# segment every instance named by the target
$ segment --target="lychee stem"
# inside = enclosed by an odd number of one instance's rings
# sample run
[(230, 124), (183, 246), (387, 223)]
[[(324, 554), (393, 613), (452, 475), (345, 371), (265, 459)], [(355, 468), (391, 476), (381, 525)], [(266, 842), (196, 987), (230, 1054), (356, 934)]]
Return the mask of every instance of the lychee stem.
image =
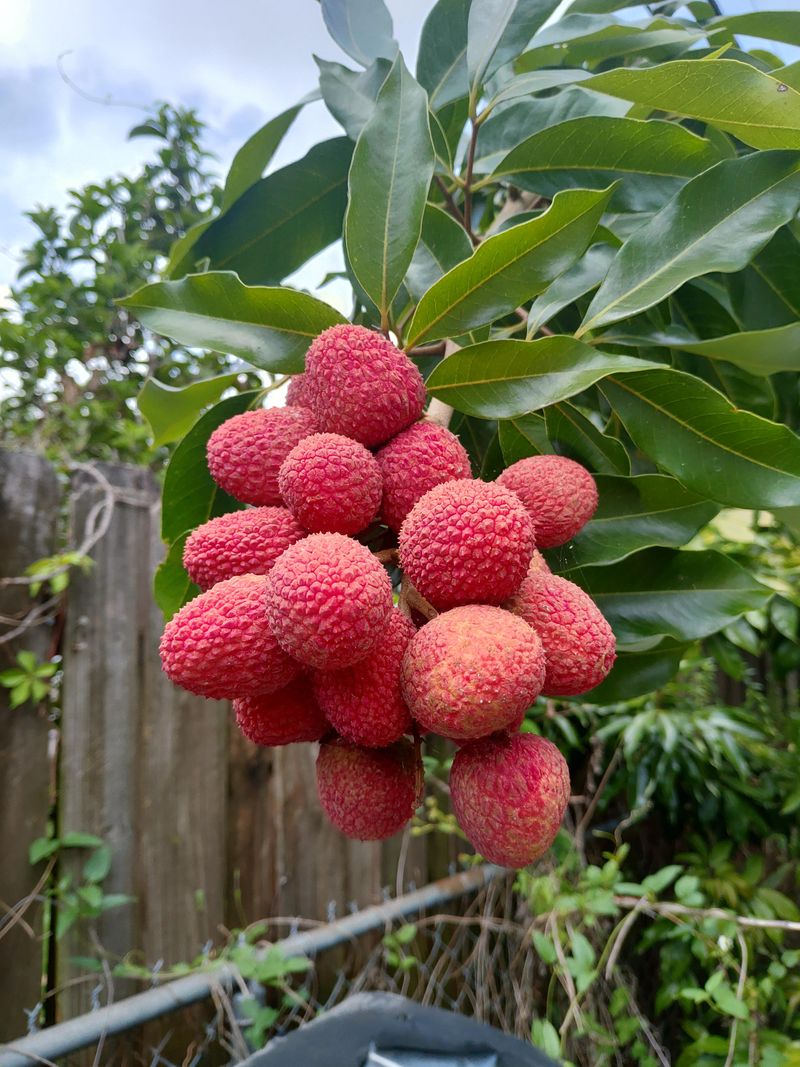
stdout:
[(423, 598), (411, 584), (407, 577), (403, 574), (398, 607), (403, 613), (409, 616), (415, 610), (429, 621), (437, 616), (438, 612), (428, 601)]

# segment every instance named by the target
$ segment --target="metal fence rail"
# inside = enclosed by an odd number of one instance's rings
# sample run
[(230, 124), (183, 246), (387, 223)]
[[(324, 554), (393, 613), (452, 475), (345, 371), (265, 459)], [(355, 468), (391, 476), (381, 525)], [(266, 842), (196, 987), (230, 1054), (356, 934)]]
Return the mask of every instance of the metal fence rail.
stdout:
[[(230, 992), (237, 981), (236, 971), (228, 965), (221, 964), (204, 972), (181, 978), (24, 1037), (12, 1044), (0, 1046), (0, 1067), (30, 1067), (34, 1064), (54, 1060), (99, 1043), (109, 1036), (122, 1033), (211, 997), (218, 991)], [(476, 895), (504, 871), (492, 865), (483, 865), (441, 880), (382, 904), (373, 906), (311, 930), (295, 933), (275, 943), (286, 955), (316, 956), (329, 949), (349, 943), (370, 932), (389, 928), (392, 923), (447, 904), (467, 895)], [(335, 987), (327, 999), (334, 999), (342, 990)]]

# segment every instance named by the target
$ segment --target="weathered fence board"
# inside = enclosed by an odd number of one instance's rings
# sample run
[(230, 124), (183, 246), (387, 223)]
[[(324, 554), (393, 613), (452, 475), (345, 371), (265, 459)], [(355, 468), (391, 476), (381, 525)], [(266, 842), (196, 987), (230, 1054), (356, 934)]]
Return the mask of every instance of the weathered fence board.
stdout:
[[(46, 833), (49, 805), (48, 721), (45, 713), (27, 705), (12, 711), (8, 702), (8, 690), (0, 688), (0, 919), (7, 920), (7, 908), (13, 907), (31, 892), (44, 867), (32, 868), (27, 860), (30, 842)], [(18, 577), (29, 564), (54, 552), (60, 493), (57, 476), (51, 465), (36, 455), (23, 452), (0, 452), (0, 577)], [(3, 931), (0, 943), (0, 1042), (10, 1040), (26, 1030), (24, 1009), (32, 1010), (40, 1000), (42, 973), (42, 906), (36, 902), (24, 912), (24, 920)], [(14, 652), (22, 647), (32, 650), (40, 660), (46, 658), (52, 638), (50, 625), (28, 629), (18, 640), (0, 647), (0, 670), (12, 665)], [(0, 589), (0, 614), (10, 617), (25, 613), (34, 603), (27, 587), (17, 585)]]

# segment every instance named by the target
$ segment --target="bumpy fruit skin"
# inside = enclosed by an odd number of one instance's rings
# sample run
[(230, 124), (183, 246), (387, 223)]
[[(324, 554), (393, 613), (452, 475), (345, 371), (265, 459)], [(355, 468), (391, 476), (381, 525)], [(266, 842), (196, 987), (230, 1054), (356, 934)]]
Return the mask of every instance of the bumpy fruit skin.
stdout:
[(293, 376), (288, 385), (286, 395), (286, 406), (300, 406), (309, 407), (308, 397), (306, 393), (305, 374), (301, 373)]
[(382, 495), (382, 480), (379, 466), (374, 456), (361, 443), (338, 434), (322, 433), (309, 436), (292, 449), (279, 471), (279, 487), (283, 500), (300, 523), (308, 530), (316, 532), (336, 532), (344, 534), (354, 534), (364, 529), (376, 515)]
[(476, 850), (490, 862), (518, 870), (539, 858), (549, 849), (558, 831), (569, 799), (570, 787), (568, 767), (558, 748), (546, 739), (532, 734), (517, 734), (508, 736), (495, 736), (466, 744), (456, 754), (450, 776), (451, 795), (456, 818)]
[(401, 693), (400, 676), (403, 656), (416, 630), (410, 619), (394, 607), (382, 637), (374, 651), (354, 666), (340, 670), (315, 672), (314, 689), (319, 703), (330, 723), (340, 736), (356, 744), (376, 748), (387, 746), (395, 742), (412, 728), (411, 715)]
[(215, 482), (238, 501), (255, 505), (272, 506), (282, 504), (278, 483), (278, 472), (289, 452), (304, 438), (316, 432), (318, 428), (316, 420), (310, 409), (303, 407), (284, 407), (249, 411), (228, 419), (211, 434), (207, 446), (207, 458), (209, 470)]
[(454, 740), (467, 740), (486, 736), (496, 731), (518, 728), (526, 710), (539, 694), (544, 677), (544, 653), (538, 635), (524, 622), (499, 608), (486, 605), (468, 605), (445, 612), (423, 626), (412, 639), (404, 656), (401, 675), (403, 692), (414, 719), (427, 730)]
[(255, 575), (242, 575), (225, 580), (191, 600), (167, 623), (159, 646), (163, 669), (174, 683), (191, 692), (208, 698), (229, 699), (267, 694), (283, 688), (298, 675), (301, 667), (278, 646), (268, 626), (264, 610), (267, 577)]
[(506, 488), (476, 480), (458, 480), (441, 484), (428, 492), (416, 503), (402, 525), (399, 537), (400, 562), (409, 580), (419, 593), (439, 610), (470, 603), (499, 604), (516, 591), (526, 574), (535, 545), (532, 519), (517, 496)]
[(506, 603), (505, 607), (524, 620), (539, 633), (545, 653), (546, 669), (543, 691), (547, 696), (572, 696), (581, 694), (595, 687), (607, 676), (615, 660), (615, 638), (609, 625), (596, 605), (586, 593), (572, 582), (548, 572), (530, 571), (517, 594)]
[(420, 498), (431, 489), (444, 482), (456, 479), (467, 479), (472, 476), (468, 454), (456, 436), (447, 429), (434, 423), (418, 422), (399, 434), (379, 451), (376, 456), (383, 479), (382, 519), (392, 530), (399, 531), (404, 519)]
[(307, 354), (304, 391), (323, 431), (344, 434), (371, 448), (381, 444), (404, 429), (420, 417), (425, 402), (425, 389), (421, 375), (410, 359), (381, 335), (362, 326), (345, 324), (331, 327), (314, 339)]
[(523, 459), (511, 465), (497, 477), (496, 482), (515, 492), (527, 508), (534, 522), (537, 545), (541, 548), (555, 547), (571, 539), (593, 515), (598, 503), (597, 487), (590, 473), (579, 464), (569, 458), (553, 455), (541, 455)]
[(260, 507), (229, 513), (210, 520), (193, 531), (184, 545), (183, 564), (191, 579), (204, 591), (219, 582), (241, 574), (266, 574), (286, 548), (306, 536), (306, 532), (287, 509), (282, 507)]
[(278, 559), (267, 577), (266, 611), (272, 631), (282, 648), (301, 663), (319, 669), (336, 669), (353, 665), (368, 655), (381, 640), (392, 606), (391, 584), (384, 568), (364, 546), (341, 534), (324, 533), (311, 535), (293, 545)]
[(418, 802), (413, 747), (403, 740), (389, 748), (376, 749), (360, 748), (338, 739), (321, 745), (316, 765), (318, 792), (322, 808), (333, 825), (348, 837), (360, 840), (382, 840), (397, 834), (412, 817)]
[(270, 695), (237, 699), (232, 703), (237, 725), (244, 736), (254, 744), (273, 747), (294, 743), (320, 741), (330, 728), (314, 696), (310, 679), (305, 675), (301, 675), (285, 687)]

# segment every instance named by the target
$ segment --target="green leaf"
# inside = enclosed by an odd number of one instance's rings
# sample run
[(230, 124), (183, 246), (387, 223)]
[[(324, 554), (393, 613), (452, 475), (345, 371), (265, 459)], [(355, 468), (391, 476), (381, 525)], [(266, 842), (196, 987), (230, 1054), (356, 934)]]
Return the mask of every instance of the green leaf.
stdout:
[(531, 1026), (531, 1043), (555, 1060), (559, 1060), (561, 1055), (561, 1041), (558, 1032), (553, 1024), (546, 1019), (534, 1019)]
[(682, 865), (673, 864), (664, 867), (653, 873), (643, 878), (642, 885), (647, 892), (657, 895), (661, 893), (665, 889), (682, 873), (683, 869)]
[(319, 98), (315, 91), (299, 103), (270, 120), (252, 135), (236, 153), (227, 175), (223, 192), (221, 207), (223, 213), (248, 189), (260, 179), (288, 130), (305, 104)]
[(422, 29), (418, 53), (416, 74), (418, 82), (427, 90), (431, 110), (438, 111), (445, 106), (468, 95), (469, 83), (466, 58), (468, 18), (471, 0), (438, 0), (428, 15)]
[(162, 505), (162, 539), (170, 545), (183, 534), (214, 517), (243, 507), (215, 485), (208, 471), (206, 460), (206, 444), (211, 434), (222, 422), (253, 407), (258, 397), (258, 392), (253, 391), (238, 394), (220, 402), (202, 416), (177, 447), (166, 469)]
[(60, 847), (65, 848), (98, 848), (104, 845), (103, 839), (93, 834), (77, 831), (69, 831), (62, 836), (60, 840)]
[(718, 28), (726, 39), (731, 39), (735, 33), (795, 45), (800, 44), (800, 11), (788, 11), (777, 11), (747, 12), (736, 15), (727, 14), (710, 20), (705, 27), (709, 34)]
[(200, 589), (190, 579), (183, 565), (183, 553), (186, 540), (189, 535), (188, 531), (170, 545), (167, 555), (156, 570), (153, 581), (154, 598), (166, 621), (170, 619), (183, 605), (200, 593)]
[(641, 338), (637, 339), (639, 343), (665, 346), (700, 355), (713, 360), (726, 360), (757, 376), (766, 376), (783, 371), (800, 371), (800, 323), (794, 323), (766, 330), (748, 331), (702, 340), (677, 327), (671, 327), (664, 331), (654, 331)]
[(101, 882), (107, 875), (111, 867), (112, 857), (110, 847), (103, 845), (96, 849), (85, 863), (83, 869), (83, 875), (86, 880), (94, 883)]
[(378, 57), (394, 60), (398, 46), (394, 39), (391, 15), (382, 0), (321, 0), (322, 12), (327, 29), (334, 41), (350, 56), (365, 67)]
[(764, 152), (721, 162), (687, 183), (651, 220), (636, 230), (620, 250), (588, 310), (578, 335), (604, 324), (626, 318), (656, 304), (693, 277), (713, 271), (731, 272), (741, 270), (777, 229), (792, 218), (800, 205), (800, 162), (795, 152)]
[(592, 76), (590, 72), (576, 68), (560, 70), (556, 69), (538, 70), (526, 73), (514, 78), (506, 85), (493, 95), (483, 114), (495, 108), (498, 104), (554, 88), (584, 80)]
[(543, 415), (527, 414), (514, 419), (504, 420), (498, 424), (499, 440), (505, 465), (509, 466), (519, 460), (533, 455), (552, 454), (553, 448), (547, 434), (546, 423)]
[(676, 477), (688, 488), (709, 499), (743, 508), (791, 507), (800, 504), (800, 439), (788, 428), (734, 407), (724, 396), (693, 375), (662, 368), (604, 380), (600, 387), (636, 444), (661, 467)]
[(581, 259), (569, 270), (555, 279), (545, 291), (532, 302), (528, 317), (528, 337), (534, 336), (538, 330), (562, 310), (597, 287), (605, 276), (616, 253), (616, 249), (606, 243), (598, 243), (590, 247)]
[(657, 49), (665, 52), (655, 58), (667, 58), (687, 48), (704, 37), (704, 33), (669, 19), (659, 18), (646, 22), (630, 23), (591, 14), (570, 13), (544, 30), (534, 38), (531, 49), (521, 55), (515, 67), (521, 72), (552, 64), (575, 66), (585, 63), (597, 64), (613, 57), (636, 53), (644, 55)]
[(531, 936), (536, 951), (545, 964), (551, 966), (555, 964), (557, 959), (557, 955), (551, 938), (537, 930), (533, 930)]
[(406, 945), (413, 941), (417, 934), (417, 926), (411, 922), (403, 925), (391, 935), (398, 944), (402, 945)]
[(552, 405), (545, 410), (545, 419), (548, 437), (559, 453), (575, 458), (601, 474), (630, 474), (630, 459), (622, 442), (598, 429), (592, 421), (573, 405), (566, 402)]
[(569, 190), (557, 194), (549, 208), (542, 215), (489, 238), (478, 247), (470, 258), (454, 268), (436, 283), (420, 301), (408, 330), (407, 346), (412, 347), (421, 341), (458, 336), (513, 311), (522, 303), (541, 292), (559, 275), (569, 269), (590, 243), (613, 189), (603, 191)]
[(687, 60), (683, 59), (647, 68), (620, 68), (597, 75), (585, 84), (594, 91), (609, 94), (649, 108), (701, 120), (732, 134), (751, 147), (800, 149), (800, 93), (748, 64), (730, 59)]
[(777, 231), (772, 239), (752, 261), (745, 270), (730, 277), (729, 282), (731, 300), (743, 324), (748, 328), (764, 328), (791, 323), (800, 316), (800, 245), (787, 226)]
[(630, 646), (635, 651), (649, 651), (655, 638), (669, 637), (678, 642), (688, 642), (715, 633), (749, 611), (764, 607), (772, 592), (757, 581), (752, 574), (724, 555), (711, 551), (677, 551), (652, 547), (610, 566), (592, 568), (579, 573), (580, 583), (595, 601), (614, 631), (620, 646)]
[(517, 57), (528, 42), (559, 5), (559, 0), (480, 0), (471, 5), (469, 12), (466, 60), (471, 99), (477, 102), (481, 84), (507, 62)]
[(245, 283), (271, 285), (279, 283), (313, 256), (340, 237), (346, 201), (348, 172), (353, 146), (347, 137), (324, 141), (312, 147), (305, 157), (257, 181), (238, 198), (225, 213), (217, 217), (199, 237), (188, 254), (171, 267), (169, 277), (176, 278), (192, 272), (198, 263), (207, 261), (211, 270), (234, 270)]
[(418, 301), (430, 287), (446, 273), (472, 254), (473, 246), (463, 227), (444, 211), (431, 204), (427, 204), (423, 217), (421, 235), (406, 276), (405, 283), (411, 296)]
[(638, 371), (644, 366), (657, 367), (636, 358), (602, 353), (569, 336), (556, 335), (531, 341), (513, 340), (496, 340), (484, 342), (460, 350), (438, 364), (426, 382), (429, 392), (460, 411), (483, 418), (511, 419), (564, 400), (582, 391), (609, 374)]
[(578, 698), (582, 702), (600, 705), (607, 705), (634, 698), (661, 688), (678, 672), (688, 644), (666, 641), (644, 652), (620, 652), (610, 673), (602, 683)]
[(740, 1020), (749, 1020), (749, 1011), (745, 1003), (739, 999), (729, 983), (723, 983), (714, 988), (711, 994), (712, 1000), (721, 1011)]
[(29, 864), (34, 865), (42, 860), (47, 858), (54, 854), (61, 846), (60, 840), (56, 838), (40, 837), (33, 841), (29, 847), (28, 854)]
[(366, 123), (373, 114), (377, 97), (391, 67), (390, 61), (383, 59), (377, 60), (364, 71), (355, 72), (340, 64), (314, 57), (320, 71), (320, 88), (327, 108), (345, 130), (349, 138), (355, 141)]
[(355, 148), (349, 175), (349, 194), (344, 233), (348, 259), (359, 282), (381, 312), (384, 325), (388, 323), (389, 309), (409, 266), (420, 235), (427, 196), (434, 169), (434, 155), (429, 126), (426, 94), (406, 69), (402, 57), (398, 56), (379, 93), (374, 112), (362, 131)]
[(305, 352), (314, 337), (327, 327), (344, 321), (343, 317), (328, 305), (307, 294), (287, 288), (246, 286), (231, 272), (211, 272), (205, 274), (191, 275), (179, 281), (155, 283), (144, 287), (120, 302), (154, 331), (165, 334), (184, 345), (201, 347), (235, 355), (259, 369), (275, 372), (292, 373), (303, 370)]
[(511, 151), (495, 169), (492, 179), (511, 178), (514, 185), (550, 197), (563, 188), (603, 188), (621, 175), (622, 181), (613, 194), (611, 206), (619, 210), (652, 211), (659, 209), (686, 181), (719, 162), (723, 157), (718, 146), (672, 122), (640, 120), (597, 115), (573, 119), (535, 133)]
[(617, 562), (644, 548), (655, 547), (680, 547), (690, 541), (719, 511), (718, 505), (701, 497), (687, 489), (674, 478), (661, 475), (644, 475), (629, 477), (597, 475), (599, 502), (595, 515), (568, 544), (552, 551), (548, 557), (559, 572), (600, 564)]
[(157, 447), (180, 439), (190, 428), (203, 408), (217, 400), (222, 392), (237, 380), (236, 373), (194, 382), (180, 388), (169, 386), (152, 377), (147, 379), (138, 396), (137, 403), (140, 412), (150, 424), (153, 436), (153, 446)]

